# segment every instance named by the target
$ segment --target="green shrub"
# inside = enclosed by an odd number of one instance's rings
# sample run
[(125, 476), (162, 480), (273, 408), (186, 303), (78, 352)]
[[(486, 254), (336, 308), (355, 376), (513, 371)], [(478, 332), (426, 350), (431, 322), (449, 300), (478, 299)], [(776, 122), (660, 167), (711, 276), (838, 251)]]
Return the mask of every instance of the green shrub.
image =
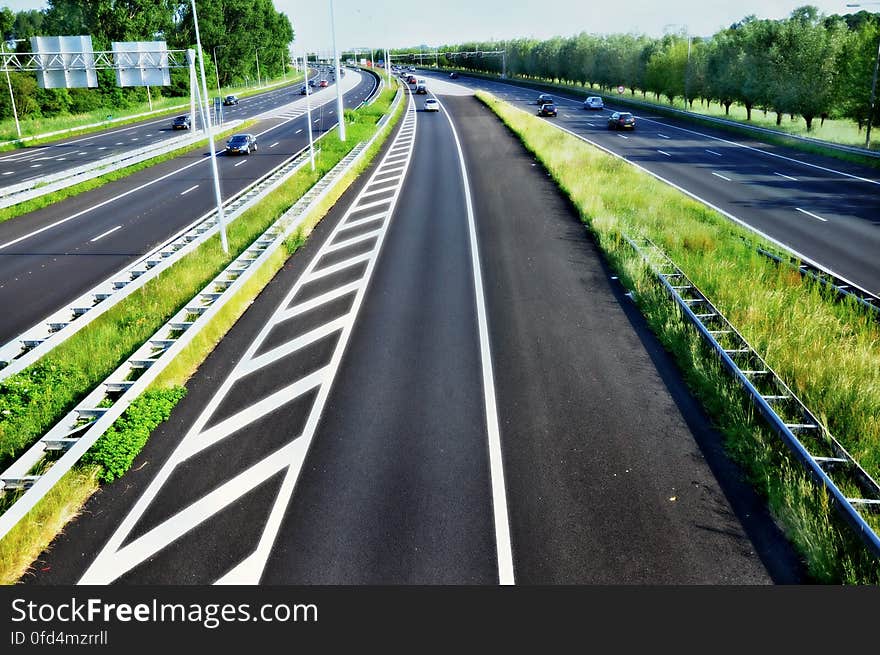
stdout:
[(128, 469), (145, 444), (151, 433), (158, 425), (168, 419), (173, 408), (186, 393), (186, 389), (181, 386), (169, 389), (151, 390), (138, 397), (101, 437), (83, 457), (83, 464), (99, 464), (103, 469), (98, 478), (103, 482), (110, 482), (122, 476)]

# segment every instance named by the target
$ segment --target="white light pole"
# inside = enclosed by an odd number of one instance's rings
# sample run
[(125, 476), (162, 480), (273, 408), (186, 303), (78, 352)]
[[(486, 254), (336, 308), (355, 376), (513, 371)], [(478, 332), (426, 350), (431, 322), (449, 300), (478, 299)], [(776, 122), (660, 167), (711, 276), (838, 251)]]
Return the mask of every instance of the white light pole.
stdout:
[(307, 120), (309, 147), (311, 167), (313, 172), (315, 169), (315, 158), (313, 137), (311, 111), (309, 77), (308, 64), (308, 55), (307, 51), (304, 51), (304, 60), (305, 82), (307, 106)]
[(255, 48), (256, 65), (257, 71), (257, 76), (258, 88), (262, 88), (260, 72), (259, 60), (258, 55), (258, 48)]
[[(211, 121), (207, 119), (205, 127), (211, 152), (211, 162), (220, 233), (222, 246), (224, 253), (228, 254), (229, 251), (219, 178), (219, 174), (216, 159), (216, 152)], [(191, 0), (195, 33), (197, 44), (203, 95), (202, 100), (204, 108), (204, 114), (207, 118), (208, 113), (207, 90), (203, 53), (200, 38), (195, 0)]]
[[(16, 128), (18, 137), (21, 138), (22, 135), (14, 97), (8, 65), (8, 60), (4, 56), (4, 68), (6, 76)], [(0, 54), (5, 55), (5, 41), (0, 40)]]
[(340, 141), (345, 142), (346, 140), (344, 109), (341, 88), (341, 79), (339, 59), (335, 36), (335, 22), (333, 8), (333, 0), (330, 0), (330, 7), (331, 29), (335, 70), (337, 93), (337, 110)]
[(215, 67), (216, 84), (217, 84), (218, 97), (222, 96), (221, 95), (221, 89), (219, 79), (219, 65), (216, 54), (216, 49), (226, 47), (224, 44), (219, 46), (215, 46), (212, 48), (213, 54), (213, 60)]

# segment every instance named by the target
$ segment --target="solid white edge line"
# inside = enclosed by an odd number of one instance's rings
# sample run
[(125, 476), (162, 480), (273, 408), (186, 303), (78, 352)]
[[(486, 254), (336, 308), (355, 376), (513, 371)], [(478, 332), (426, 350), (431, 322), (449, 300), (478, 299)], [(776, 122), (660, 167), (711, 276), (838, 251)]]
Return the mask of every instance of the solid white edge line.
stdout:
[(488, 321), (471, 190), (463, 150), (452, 118), (441, 104), (454, 138), (458, 155), (466, 205), (480, 346), (484, 397), (492, 490), (499, 583), (503, 585), (514, 585), (515, 581), (506, 491), (492, 360), (488, 326)]
[(117, 226), (97, 236), (90, 240), (90, 242), (95, 242), (112, 233), (122, 228), (122, 225), (117, 225)]
[(828, 219), (822, 217), (801, 208), (796, 208), (797, 211), (819, 220), (823, 222), (828, 222)]

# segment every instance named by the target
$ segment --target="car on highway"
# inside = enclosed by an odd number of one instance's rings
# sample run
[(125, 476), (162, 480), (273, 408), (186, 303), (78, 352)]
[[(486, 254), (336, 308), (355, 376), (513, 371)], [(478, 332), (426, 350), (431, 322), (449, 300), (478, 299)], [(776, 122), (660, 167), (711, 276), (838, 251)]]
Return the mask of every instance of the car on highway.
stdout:
[(302, 85), (299, 92), (301, 96), (302, 95), (306, 95), (308, 91), (307, 92), (307, 87), (306, 85)]
[(323, 88), (328, 87), (328, 83), (329, 84), (327, 79), (321, 79), (319, 83), (319, 87)]
[(439, 103), (435, 98), (430, 98), (425, 100), (424, 107), (424, 112), (439, 112), (440, 108), (439, 107)]
[(604, 109), (604, 103), (602, 98), (597, 96), (587, 97), (583, 104), (584, 108), (585, 109), (593, 110), (596, 109), (600, 110)]
[(449, 74), (449, 78), (452, 79), (458, 79), (459, 76), (457, 72), (452, 72)]
[(557, 109), (555, 105), (551, 103), (544, 103), (541, 107), (537, 115), (547, 117), (557, 117)]
[(243, 154), (248, 155), (253, 151), (257, 151), (257, 139), (253, 134), (247, 133), (234, 134), (227, 142), (226, 147), (226, 152), (230, 154)]
[(308, 83), (309, 87), (314, 87), (316, 86), (316, 82), (314, 79), (310, 79)]
[(629, 129), (634, 130), (635, 126), (635, 118), (630, 112), (614, 112), (608, 119), (608, 129), (616, 129), (614, 130)]
[(425, 84), (424, 83), (420, 83), (416, 86), (415, 93), (416, 94), (427, 94), (427, 88)]
[(189, 114), (178, 116), (173, 119), (171, 126), (173, 130), (184, 129), (191, 129), (191, 118)]
[(417, 83), (417, 80), (415, 76), (410, 74), (407, 78), (407, 83), (412, 85)]
[(228, 95), (224, 98), (223, 105), (230, 106), (239, 104), (239, 99), (234, 95)]
[(539, 106), (553, 102), (552, 96), (548, 94), (540, 94), (536, 100), (535, 104)]

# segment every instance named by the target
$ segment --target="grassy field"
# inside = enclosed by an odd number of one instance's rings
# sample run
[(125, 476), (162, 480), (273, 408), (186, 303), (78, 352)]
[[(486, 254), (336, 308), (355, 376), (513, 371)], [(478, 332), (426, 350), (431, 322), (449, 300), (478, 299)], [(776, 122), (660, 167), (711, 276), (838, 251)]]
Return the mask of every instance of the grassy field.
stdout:
[[(368, 140), (376, 130), (376, 123), (387, 111), (396, 91), (386, 89), (375, 104), (347, 114), (348, 141), (340, 143), (334, 130), (322, 140), (315, 173), (307, 168), (229, 226), (230, 256), (223, 257), (217, 236), (154, 281), (159, 286), (136, 298), (128, 298), (92, 325), (80, 332), (90, 332), (76, 345), (63, 344), (32, 368), (0, 384), (0, 458), (13, 446), (18, 453), (24, 446), (17, 434), (31, 433), (31, 441), (119, 363), (197, 291), (281, 215), (358, 142)], [(262, 267), (151, 385), (151, 389), (170, 389), (184, 384), (265, 286), (301, 244), (354, 179), (370, 163), (405, 107), (403, 102), (392, 120), (383, 128), (384, 132), (357, 166), (343, 178), (328, 197), (306, 217), (299, 230)], [(7, 584), (17, 581), (69, 519), (75, 517), (90, 495), (98, 488), (101, 467), (81, 466), (72, 470), (0, 543), (0, 580)], [(22, 408), (22, 387), (32, 394)], [(156, 295), (171, 295), (164, 301), (148, 301)]]
[[(159, 120), (163, 110), (180, 113), (189, 111), (189, 99), (185, 97), (162, 98), (153, 101), (153, 111), (158, 112), (150, 116), (137, 116), (152, 110), (147, 102), (122, 110), (109, 112), (106, 108), (86, 113), (45, 118), (20, 119), (22, 137), (36, 136), (58, 131), (72, 129), (78, 135), (100, 131), (146, 120)], [(15, 143), (18, 138), (14, 119), (0, 120), (0, 152), (21, 147), (30, 147), (66, 138), (74, 134), (53, 136), (46, 138), (36, 138), (20, 144)], [(234, 94), (243, 97), (256, 94), (266, 89), (253, 86), (221, 88), (222, 95)], [(303, 79), (303, 74), (293, 74), (285, 78), (279, 78), (265, 82), (265, 87), (277, 84), (296, 84)], [(214, 98), (214, 92), (209, 87), (209, 94)], [(108, 115), (117, 120), (109, 122)], [(8, 141), (14, 142), (7, 144), (2, 143)]]
[(821, 582), (880, 583), (880, 566), (858, 546), (830, 508), (826, 494), (813, 486), (777, 439), (767, 432), (734, 383), (725, 375), (714, 357), (708, 356), (695, 332), (683, 325), (678, 313), (622, 235), (645, 236), (657, 243), (705, 293), (873, 476), (880, 477), (880, 326), (866, 311), (852, 302), (835, 302), (826, 292), (787, 269), (780, 268), (756, 252), (757, 238), (717, 213), (646, 174), (539, 119), (481, 92), (479, 96), (541, 161), (575, 206), (627, 286), (635, 291), (640, 306), (665, 346), (674, 353), (695, 395), (700, 398), (726, 436), (729, 451), (749, 471), (755, 485), (768, 497), (772, 510), (806, 560), (812, 575)]

